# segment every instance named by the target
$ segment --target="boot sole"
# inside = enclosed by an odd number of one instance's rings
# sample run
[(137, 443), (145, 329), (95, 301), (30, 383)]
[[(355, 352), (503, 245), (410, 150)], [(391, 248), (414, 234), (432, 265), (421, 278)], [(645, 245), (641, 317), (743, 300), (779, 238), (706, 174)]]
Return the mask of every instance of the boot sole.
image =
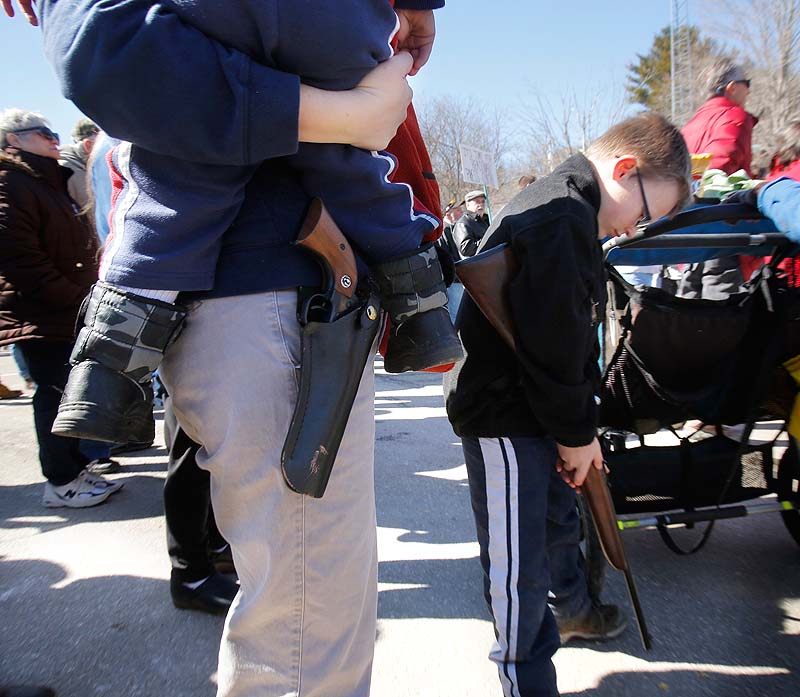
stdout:
[(384, 360), (384, 371), (394, 374), (405, 372), (418, 371), (449, 364), (454, 363), (463, 358), (463, 351), (459, 342), (458, 347), (454, 346), (446, 347), (438, 352), (427, 351), (423, 348), (417, 353), (394, 356)]
[(563, 645), (573, 640), (598, 641), (607, 641), (618, 637), (627, 629), (627, 621), (620, 626), (612, 630), (605, 633), (594, 633), (586, 631), (570, 631), (560, 635), (561, 643)]
[(155, 427), (151, 418), (146, 421), (127, 419), (121, 419), (96, 408), (67, 407), (61, 406), (52, 427), (51, 432), (56, 435), (115, 443), (124, 445), (131, 441), (140, 442), (153, 442), (155, 438)]

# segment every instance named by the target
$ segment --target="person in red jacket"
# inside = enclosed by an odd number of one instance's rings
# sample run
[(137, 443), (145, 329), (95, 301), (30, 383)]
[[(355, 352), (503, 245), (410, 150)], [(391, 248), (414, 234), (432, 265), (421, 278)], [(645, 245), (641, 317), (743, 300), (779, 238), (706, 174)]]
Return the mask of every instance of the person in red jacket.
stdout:
[[(712, 95), (698, 110), (681, 131), (690, 153), (712, 153), (712, 158), (709, 167), (730, 174), (742, 169), (750, 176), (752, 131), (757, 119), (744, 108), (749, 95), (750, 81), (742, 67), (724, 58), (712, 64), (706, 71), (708, 92)], [(690, 298), (722, 299), (737, 291), (746, 279), (738, 256), (728, 256), (689, 266), (685, 271), (678, 290), (679, 295)]]
[(727, 59), (720, 59), (707, 69), (709, 98), (681, 130), (690, 153), (711, 153), (713, 157), (709, 166), (731, 174), (743, 168), (750, 176), (752, 130), (758, 119), (744, 109), (750, 90), (750, 81), (742, 67)]

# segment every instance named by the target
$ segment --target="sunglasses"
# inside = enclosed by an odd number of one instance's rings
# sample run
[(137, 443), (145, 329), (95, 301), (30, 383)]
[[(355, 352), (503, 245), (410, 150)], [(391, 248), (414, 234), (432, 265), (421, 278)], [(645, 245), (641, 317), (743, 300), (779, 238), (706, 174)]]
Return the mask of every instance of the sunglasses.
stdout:
[(639, 168), (636, 166), (636, 175), (642, 198), (643, 208), (644, 215), (637, 221), (636, 226), (638, 228), (644, 227), (650, 223), (652, 219), (645, 192), (642, 179)]
[(49, 127), (43, 126), (37, 126), (16, 130), (10, 132), (18, 135), (28, 133), (37, 133), (46, 139), (51, 141), (60, 142), (60, 139), (58, 133), (52, 131)]

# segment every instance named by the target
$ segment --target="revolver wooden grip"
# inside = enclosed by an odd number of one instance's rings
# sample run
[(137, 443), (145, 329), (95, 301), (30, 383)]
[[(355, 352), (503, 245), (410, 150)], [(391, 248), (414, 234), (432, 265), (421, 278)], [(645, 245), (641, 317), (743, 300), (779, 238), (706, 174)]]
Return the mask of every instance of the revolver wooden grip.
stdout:
[(333, 282), (333, 290), (347, 298), (351, 298), (355, 290), (358, 278), (355, 256), (349, 243), (319, 198), (314, 198), (310, 205), (305, 219), (297, 238), (297, 243), (309, 249), (325, 264)]

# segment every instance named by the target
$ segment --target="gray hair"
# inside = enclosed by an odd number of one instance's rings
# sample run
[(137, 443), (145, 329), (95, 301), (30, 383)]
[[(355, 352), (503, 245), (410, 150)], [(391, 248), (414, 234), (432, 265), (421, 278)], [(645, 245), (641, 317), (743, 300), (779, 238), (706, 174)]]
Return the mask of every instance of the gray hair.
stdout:
[(0, 148), (4, 148), (8, 146), (7, 137), (8, 133), (28, 128), (40, 126), (49, 126), (49, 122), (41, 113), (23, 110), (18, 108), (9, 108), (0, 112)]
[(740, 65), (735, 63), (729, 58), (719, 58), (710, 64), (704, 71), (705, 84), (708, 92), (711, 96), (722, 95), (727, 85), (731, 82), (741, 81), (747, 79), (744, 69)]

